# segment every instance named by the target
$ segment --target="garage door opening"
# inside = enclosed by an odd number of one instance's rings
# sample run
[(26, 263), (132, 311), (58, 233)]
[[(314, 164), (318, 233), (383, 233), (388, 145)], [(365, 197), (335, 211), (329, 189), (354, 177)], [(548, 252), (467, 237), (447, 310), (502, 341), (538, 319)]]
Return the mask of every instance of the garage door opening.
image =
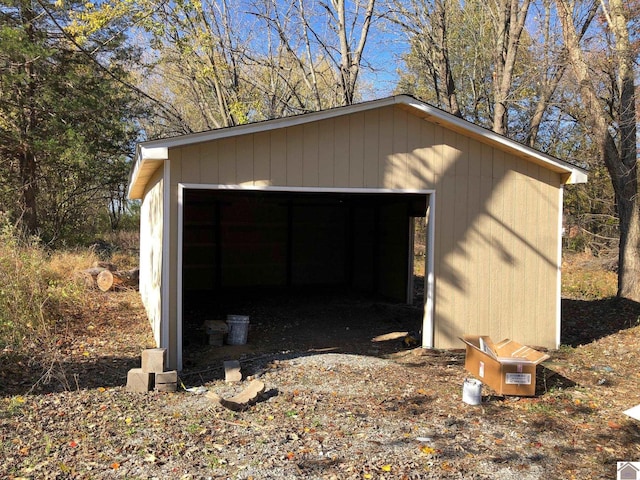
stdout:
[(371, 348), (370, 338), (389, 329), (419, 331), (422, 325), (424, 310), (424, 281), (414, 263), (415, 255), (424, 255), (423, 243), (429, 195), (424, 193), (322, 192), (185, 188), (183, 192), (182, 259), (182, 337), (185, 351), (198, 350), (208, 342), (201, 326), (205, 320), (225, 319), (228, 314), (249, 315), (251, 328), (249, 342), (252, 347), (273, 350), (308, 348), (328, 348), (345, 340), (355, 345), (366, 337), (364, 348)]

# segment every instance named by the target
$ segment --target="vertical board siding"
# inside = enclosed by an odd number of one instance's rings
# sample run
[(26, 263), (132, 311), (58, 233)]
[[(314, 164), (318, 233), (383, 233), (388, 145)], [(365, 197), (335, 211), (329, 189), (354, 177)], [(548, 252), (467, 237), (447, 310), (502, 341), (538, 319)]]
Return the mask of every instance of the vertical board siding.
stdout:
[(163, 169), (159, 168), (150, 180), (144, 194), (140, 212), (140, 269), (139, 292), (152, 329), (156, 346), (160, 346), (161, 336), (162, 300), (161, 292), (162, 272), (163, 198)]
[(392, 171), (393, 166), (392, 157), (393, 149), (394, 121), (393, 110), (388, 108), (380, 110), (380, 121), (377, 141), (379, 154), (378, 177), (380, 184), (388, 188), (393, 188), (393, 182), (387, 179), (393, 178)]
[(358, 113), (349, 116), (349, 153), (348, 157), (349, 173), (349, 186), (360, 188), (364, 187), (364, 168), (365, 160), (364, 156), (365, 130), (365, 120), (364, 113)]
[(195, 181), (199, 182), (202, 176), (201, 171), (201, 144), (194, 144), (181, 149), (180, 154), (181, 177), (187, 181)]
[(407, 189), (434, 189), (437, 193), (435, 236), (435, 345), (440, 348), (460, 346), (458, 337), (469, 333), (493, 335), (497, 341), (508, 337), (526, 343), (555, 347), (557, 226), (559, 174), (418, 117), (406, 110), (389, 106), (374, 110), (326, 119), (308, 124), (221, 139), (196, 146), (172, 149), (171, 160), (181, 166), (172, 170), (172, 182), (269, 186)]
[(270, 152), (271, 178), (270, 178), (273, 185), (287, 185), (287, 160), (286, 156), (287, 148), (287, 135), (286, 130), (276, 130), (271, 132)]
[(380, 186), (379, 173), (380, 158), (378, 140), (380, 128), (379, 110), (370, 110), (365, 113), (363, 138), (364, 146), (363, 169), (363, 186), (369, 188), (374, 188)]
[(286, 185), (303, 185), (303, 126), (297, 126), (287, 129), (286, 144)]
[(333, 185), (336, 187), (349, 187), (349, 162), (344, 160), (349, 158), (350, 140), (349, 116), (335, 118), (334, 135), (334, 174)]
[(254, 175), (254, 149), (253, 145), (254, 141), (254, 136), (248, 136), (238, 141), (236, 147), (236, 182), (241, 185), (254, 185), (255, 176)]
[(316, 122), (303, 126), (303, 180), (302, 185), (309, 187), (317, 187), (319, 184), (319, 126)]
[(261, 132), (254, 135), (253, 146), (253, 161), (254, 185), (259, 186), (268, 186), (271, 182), (271, 137), (270, 132)]
[(220, 183), (219, 169), (218, 148), (219, 142), (209, 142), (201, 145), (200, 154), (200, 182), (204, 184), (215, 184)]
[(222, 184), (237, 184), (237, 154), (236, 147), (237, 139), (234, 137), (220, 139), (218, 149), (219, 173), (219, 182)]

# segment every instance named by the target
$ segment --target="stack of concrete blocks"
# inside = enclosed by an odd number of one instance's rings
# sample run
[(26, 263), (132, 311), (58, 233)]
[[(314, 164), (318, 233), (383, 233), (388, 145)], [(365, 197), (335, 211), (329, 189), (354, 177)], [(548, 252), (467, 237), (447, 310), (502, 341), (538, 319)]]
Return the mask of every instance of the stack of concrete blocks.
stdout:
[(221, 320), (209, 320), (204, 322), (203, 328), (204, 328), (209, 340), (209, 345), (216, 346), (223, 346), (224, 337), (228, 332), (228, 326), (226, 322)]
[(164, 392), (175, 392), (177, 389), (177, 371), (173, 370), (169, 371), (165, 371), (166, 354), (166, 349), (162, 348), (157, 348), (153, 349), (147, 349), (142, 352), (141, 359), (141, 368), (134, 368), (129, 370), (127, 378), (127, 390), (133, 392), (147, 392), (153, 390)]

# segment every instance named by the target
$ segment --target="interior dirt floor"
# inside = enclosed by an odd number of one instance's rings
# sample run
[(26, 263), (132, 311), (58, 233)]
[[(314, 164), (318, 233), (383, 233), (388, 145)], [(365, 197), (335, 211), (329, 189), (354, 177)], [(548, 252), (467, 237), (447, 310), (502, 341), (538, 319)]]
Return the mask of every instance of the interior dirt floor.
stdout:
[[(420, 282), (416, 282), (417, 294), (413, 305), (394, 302), (377, 297), (332, 291), (287, 291), (247, 290), (191, 300), (185, 309), (183, 328), (183, 362), (185, 370), (199, 370), (222, 360), (278, 353), (328, 352), (362, 354), (373, 356), (383, 356), (405, 349), (419, 346), (423, 314), (423, 302), (420, 290)], [(204, 320), (226, 320), (227, 315), (240, 315), (249, 317), (247, 341), (244, 345), (209, 345), (209, 338), (203, 327)]]

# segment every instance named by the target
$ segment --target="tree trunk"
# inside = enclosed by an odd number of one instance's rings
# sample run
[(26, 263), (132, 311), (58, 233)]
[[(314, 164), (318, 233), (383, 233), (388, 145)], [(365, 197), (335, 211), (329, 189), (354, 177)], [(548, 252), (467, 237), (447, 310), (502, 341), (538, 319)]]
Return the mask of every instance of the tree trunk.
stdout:
[[(571, 5), (562, 0), (556, 0), (570, 63), (580, 86), (580, 90), (586, 109), (590, 116), (590, 121), (594, 137), (599, 144), (602, 159), (610, 175), (616, 198), (620, 234), (618, 276), (618, 297), (640, 302), (640, 213), (637, 200), (638, 184), (636, 133), (635, 118), (636, 114), (633, 75), (633, 56), (628, 34), (627, 12), (621, 0), (610, 0), (611, 12), (604, 12), (615, 39), (615, 60), (618, 73), (619, 107), (619, 117), (610, 122), (605, 113), (606, 109), (597, 95), (597, 91), (587, 63), (579, 44), (579, 39), (573, 22)], [(618, 144), (612, 136), (613, 123), (617, 131)]]

